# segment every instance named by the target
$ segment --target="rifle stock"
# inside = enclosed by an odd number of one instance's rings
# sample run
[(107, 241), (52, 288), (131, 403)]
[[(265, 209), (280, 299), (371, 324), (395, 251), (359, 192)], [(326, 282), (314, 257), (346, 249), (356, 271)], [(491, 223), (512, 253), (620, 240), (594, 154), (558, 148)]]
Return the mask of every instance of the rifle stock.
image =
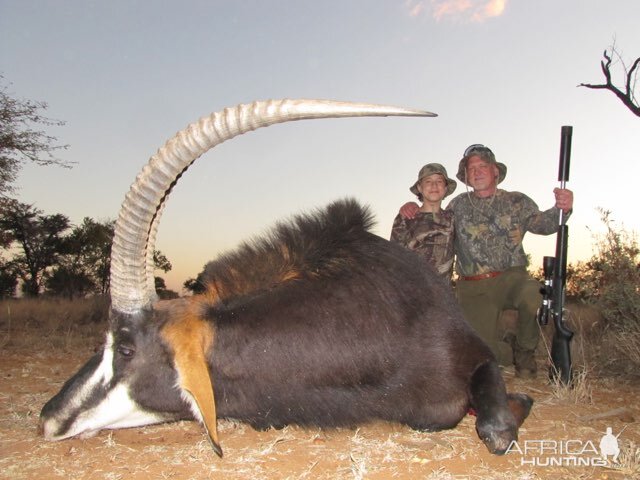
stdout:
[(553, 338), (551, 351), (552, 365), (550, 373), (551, 377), (559, 379), (564, 384), (570, 384), (572, 376), (572, 365), (570, 349), (570, 343), (574, 334), (566, 325), (564, 319), (564, 305), (566, 281), (567, 248), (568, 234), (568, 228), (565, 224), (561, 224), (558, 229), (556, 249), (556, 257), (553, 282), (552, 280), (553, 288), (552, 312), (555, 328)]

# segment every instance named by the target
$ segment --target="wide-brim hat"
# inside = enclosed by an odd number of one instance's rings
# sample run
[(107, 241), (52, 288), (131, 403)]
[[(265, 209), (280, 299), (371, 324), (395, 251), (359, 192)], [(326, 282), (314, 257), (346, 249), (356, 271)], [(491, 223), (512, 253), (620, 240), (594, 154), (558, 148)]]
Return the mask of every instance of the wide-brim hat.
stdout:
[(468, 185), (466, 178), (466, 170), (467, 160), (471, 157), (475, 155), (479, 156), (483, 159), (497, 166), (499, 173), (497, 184), (501, 183), (505, 179), (507, 171), (506, 165), (496, 161), (494, 153), (487, 147), (481, 144), (473, 144), (466, 149), (461, 160), (460, 159), (458, 170), (456, 176), (459, 180)]
[(431, 175), (436, 174), (442, 175), (446, 181), (447, 187), (445, 197), (453, 193), (457, 186), (457, 182), (453, 179), (449, 178), (445, 167), (438, 163), (430, 163), (423, 166), (420, 170), (418, 176), (418, 180), (410, 187), (410, 191), (415, 195), (419, 197), (420, 193), (417, 187), (418, 183), (424, 178)]

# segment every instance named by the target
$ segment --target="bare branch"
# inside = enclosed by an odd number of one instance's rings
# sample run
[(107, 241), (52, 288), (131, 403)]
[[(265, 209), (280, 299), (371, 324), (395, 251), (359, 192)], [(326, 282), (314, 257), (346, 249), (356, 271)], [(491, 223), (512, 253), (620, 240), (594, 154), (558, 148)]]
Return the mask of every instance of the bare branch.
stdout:
[[(606, 49), (603, 53), (603, 55), (607, 61), (606, 62), (602, 61), (601, 62), (601, 68), (604, 74), (607, 81), (607, 84), (610, 85), (611, 83), (611, 78), (610, 67), (612, 60), (612, 56), (608, 56)], [(613, 49), (612, 52), (613, 54)]]
[[(610, 47), (611, 53), (606, 50), (603, 53), (604, 60), (600, 62), (602, 72), (603, 72), (606, 82), (601, 84), (581, 83), (578, 85), (580, 86), (592, 89), (604, 89), (613, 92), (634, 115), (640, 117), (640, 106), (636, 101), (635, 89), (638, 70), (640, 63), (640, 56), (635, 60), (632, 66), (628, 71), (624, 62), (614, 46)], [(626, 74), (624, 92), (614, 85), (612, 79), (611, 66), (614, 55), (619, 58), (622, 68)]]
[(56, 165), (69, 168), (73, 162), (58, 159), (54, 154), (58, 151), (67, 149), (69, 145), (58, 145), (56, 137), (47, 134), (38, 127), (50, 127), (63, 126), (65, 122), (49, 118), (42, 114), (49, 106), (44, 102), (17, 99), (12, 97), (8, 92), (8, 87), (3, 84), (4, 77), (0, 74), (0, 196), (15, 192), (14, 183), (23, 164), (30, 162), (40, 165)]
[(640, 64), (640, 56), (634, 62), (631, 68), (628, 73), (627, 78), (627, 96), (632, 99), (635, 104), (635, 97), (634, 93), (636, 81), (637, 73), (633, 74)]

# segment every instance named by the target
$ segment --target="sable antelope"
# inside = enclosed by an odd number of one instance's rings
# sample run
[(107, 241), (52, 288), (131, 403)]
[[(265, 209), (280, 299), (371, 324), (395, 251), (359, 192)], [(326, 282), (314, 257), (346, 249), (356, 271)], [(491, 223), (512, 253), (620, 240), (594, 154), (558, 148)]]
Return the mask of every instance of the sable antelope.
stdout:
[(423, 431), (454, 427), (472, 407), (477, 413), (476, 431), (492, 453), (502, 454), (517, 437), (517, 429), (528, 414), (532, 401), (526, 394), (508, 394), (491, 350), (469, 328), (449, 288), (414, 254), (371, 233), (372, 215), (354, 200), (338, 201), (319, 211), (279, 225), (269, 237), (249, 243), (207, 265), (202, 276), (208, 288), (204, 294), (174, 301), (160, 309), (154, 289), (152, 254), (162, 207), (174, 183), (201, 154), (227, 139), (262, 126), (299, 119), (358, 116), (435, 116), (427, 112), (373, 105), (311, 100), (282, 100), (241, 105), (204, 118), (182, 130), (152, 157), (127, 194), (117, 221), (112, 251), (110, 324), (103, 349), (87, 362), (42, 409), (40, 427), (47, 440), (93, 435), (102, 429), (130, 427), (193, 417), (203, 424), (215, 452), (222, 455), (216, 428), (217, 417), (243, 420), (259, 429), (295, 424), (325, 427), (352, 425), (376, 419), (398, 422)]

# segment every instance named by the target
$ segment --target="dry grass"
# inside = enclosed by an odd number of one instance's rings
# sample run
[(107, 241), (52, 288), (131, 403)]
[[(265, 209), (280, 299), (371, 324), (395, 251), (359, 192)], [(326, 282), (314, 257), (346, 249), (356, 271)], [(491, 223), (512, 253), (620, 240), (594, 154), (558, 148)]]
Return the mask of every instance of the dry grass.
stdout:
[(632, 365), (640, 366), (640, 323), (628, 324), (624, 326), (618, 331), (613, 334), (613, 340), (616, 344), (618, 349), (625, 355)]
[(10, 346), (17, 346), (34, 342), (43, 347), (61, 348), (66, 351), (71, 350), (78, 342), (85, 343), (89, 339), (96, 337), (102, 337), (105, 330), (108, 311), (108, 300), (103, 297), (92, 297), (72, 301), (58, 298), (14, 299), (0, 301), (0, 349)]
[(589, 373), (585, 367), (574, 369), (572, 379), (569, 385), (562, 383), (557, 375), (553, 376), (550, 380), (550, 384), (552, 388), (552, 394), (553, 398), (565, 403), (580, 405), (584, 404), (589, 405), (593, 404), (593, 388)]
[[(598, 309), (594, 306), (572, 301), (568, 303), (565, 313), (565, 319), (569, 328), (575, 333), (571, 343), (571, 354), (576, 390), (572, 395), (576, 401), (588, 401), (589, 393), (589, 380), (595, 378), (604, 378), (621, 376), (640, 381), (640, 372), (637, 368), (640, 363), (640, 323), (633, 325), (628, 325), (622, 329), (611, 327)], [(543, 362), (550, 364), (550, 348), (554, 327), (550, 325), (542, 329), (539, 350)]]
[[(553, 397), (559, 401), (571, 404), (593, 404), (593, 389), (590, 382), (593, 377), (592, 361), (588, 344), (587, 335), (574, 315), (570, 315), (571, 327), (576, 331), (571, 343), (572, 367), (572, 379), (569, 385), (563, 383), (560, 379), (559, 371), (554, 372), (550, 379)], [(551, 340), (553, 328), (542, 329), (539, 350), (542, 356), (542, 364), (549, 365), (549, 369), (554, 370), (551, 358)]]
[(620, 455), (618, 461), (619, 470), (624, 474), (629, 476), (629, 478), (640, 478), (640, 446), (635, 442), (631, 440), (627, 440), (622, 442)]
[[(640, 433), (635, 419), (640, 416), (640, 386), (628, 379), (597, 377), (590, 368), (579, 368), (573, 389), (551, 384), (542, 374), (535, 380), (517, 379), (510, 368), (503, 372), (509, 390), (527, 393), (535, 398), (534, 410), (521, 429), (519, 442), (547, 439), (557, 441), (576, 439), (597, 443), (608, 426), (619, 436), (621, 452), (618, 463), (606, 467), (533, 467), (521, 464), (521, 456), (514, 453), (499, 457), (489, 454), (475, 432), (475, 417), (466, 416), (454, 430), (424, 434), (398, 425), (379, 422), (363, 425), (357, 429), (307, 429), (294, 426), (258, 433), (245, 424), (226, 420), (218, 422), (220, 437), (225, 456), (219, 460), (212, 451), (200, 426), (193, 422), (179, 422), (143, 428), (105, 432), (86, 440), (76, 439), (54, 443), (44, 442), (36, 433), (39, 409), (92, 353), (92, 342), (101, 342), (106, 325), (92, 323), (92, 302), (75, 306), (64, 302), (43, 303), (35, 305), (0, 302), (0, 333), (5, 341), (0, 353), (0, 478), (23, 479), (37, 478), (132, 479), (274, 479), (482, 479), (605, 479), (640, 478)], [(589, 343), (584, 341), (585, 353), (580, 363), (589, 362)], [(10, 325), (5, 314), (8, 308), (12, 314)], [(55, 345), (68, 345), (69, 349), (51, 347)], [(63, 319), (74, 322), (72, 326), (64, 324)]]

